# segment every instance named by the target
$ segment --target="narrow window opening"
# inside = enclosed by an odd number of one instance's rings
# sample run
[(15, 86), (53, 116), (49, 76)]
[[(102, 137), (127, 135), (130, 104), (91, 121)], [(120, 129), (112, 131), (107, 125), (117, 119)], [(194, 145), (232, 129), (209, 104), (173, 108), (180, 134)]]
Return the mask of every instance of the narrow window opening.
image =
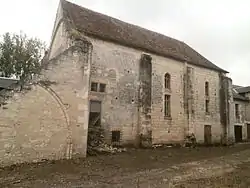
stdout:
[(167, 117), (171, 117), (171, 113), (170, 102), (170, 95), (165, 95), (164, 100), (164, 116)]
[(209, 100), (206, 100), (205, 103), (205, 109), (206, 113), (209, 113)]
[(106, 88), (106, 84), (104, 84), (100, 83), (99, 90), (99, 92), (105, 92)]
[(165, 82), (164, 80), (165, 84), (165, 88), (168, 89), (170, 89), (171, 85), (170, 86), (171, 82), (170, 80), (171, 78), (169, 73), (166, 73), (165, 76)]
[(235, 104), (235, 116), (237, 120), (238, 120), (240, 116), (239, 109), (239, 104)]
[(120, 142), (120, 131), (112, 131), (112, 142)]
[(98, 83), (94, 82), (92, 82), (91, 85), (91, 91), (93, 91), (97, 92), (98, 88)]
[(207, 82), (205, 82), (205, 95), (208, 96), (209, 96), (209, 83)]

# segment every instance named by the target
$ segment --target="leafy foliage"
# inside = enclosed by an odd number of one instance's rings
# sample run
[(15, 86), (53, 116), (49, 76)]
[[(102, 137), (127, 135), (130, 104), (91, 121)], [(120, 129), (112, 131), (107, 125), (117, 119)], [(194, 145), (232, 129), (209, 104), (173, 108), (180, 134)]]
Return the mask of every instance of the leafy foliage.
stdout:
[(38, 74), (41, 69), (41, 63), (42, 57), (45, 51), (45, 44), (37, 38), (28, 38), (24, 33), (16, 34), (6, 33), (2, 36), (2, 40), (0, 42), (0, 76), (8, 77), (15, 76), (20, 79), (20, 81), (24, 82), (30, 80), (34, 74)]

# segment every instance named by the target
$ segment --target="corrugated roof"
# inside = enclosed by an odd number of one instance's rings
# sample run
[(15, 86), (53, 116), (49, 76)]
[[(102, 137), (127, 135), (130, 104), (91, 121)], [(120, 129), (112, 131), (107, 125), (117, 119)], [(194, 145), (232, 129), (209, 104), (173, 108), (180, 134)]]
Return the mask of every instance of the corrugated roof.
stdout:
[(237, 100), (248, 101), (250, 100), (246, 97), (238, 93), (237, 90), (233, 89), (233, 98)]
[(250, 86), (246, 86), (248, 87), (244, 87), (234, 88), (236, 89), (238, 93), (243, 93), (241, 94), (246, 93), (250, 92)]
[(127, 23), (117, 19), (88, 9), (69, 2), (64, 0), (61, 0), (62, 7), (63, 11), (63, 17), (67, 19), (71, 23), (71, 27), (75, 27), (78, 31), (82, 32), (86, 35), (93, 36), (101, 39), (110, 41), (131, 47), (150, 52), (163, 56), (169, 57), (181, 61), (185, 61), (191, 64), (221, 72), (227, 73), (228, 72), (220, 68), (208, 60), (188, 45), (183, 42), (166, 36), (146, 29), (132, 24)]
[(18, 83), (19, 80), (10, 78), (2, 77), (0, 77), (0, 88), (4, 88), (5, 89), (9, 88), (12, 84)]

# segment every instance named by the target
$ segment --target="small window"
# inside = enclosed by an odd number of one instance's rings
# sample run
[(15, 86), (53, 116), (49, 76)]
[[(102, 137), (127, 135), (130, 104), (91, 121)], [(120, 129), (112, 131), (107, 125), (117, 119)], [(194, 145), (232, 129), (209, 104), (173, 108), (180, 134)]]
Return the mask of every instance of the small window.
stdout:
[(240, 114), (239, 111), (239, 104), (235, 104), (235, 115), (236, 119), (239, 119)]
[(106, 84), (104, 84), (100, 83), (99, 88), (99, 92), (105, 92), (106, 88)]
[(171, 78), (169, 73), (166, 73), (165, 76), (165, 81), (164, 79), (165, 84), (165, 88), (168, 89), (170, 89), (171, 85), (170, 86), (171, 80)]
[(112, 131), (112, 142), (120, 142), (120, 131)]
[(209, 96), (209, 83), (207, 82), (205, 82), (205, 96)]
[(98, 83), (94, 82), (92, 82), (91, 85), (91, 91), (96, 91), (97, 93), (98, 87)]
[(164, 116), (167, 117), (171, 117), (171, 113), (170, 102), (170, 95), (165, 95), (164, 100)]
[(205, 109), (206, 113), (209, 113), (209, 100), (206, 100), (205, 103)]

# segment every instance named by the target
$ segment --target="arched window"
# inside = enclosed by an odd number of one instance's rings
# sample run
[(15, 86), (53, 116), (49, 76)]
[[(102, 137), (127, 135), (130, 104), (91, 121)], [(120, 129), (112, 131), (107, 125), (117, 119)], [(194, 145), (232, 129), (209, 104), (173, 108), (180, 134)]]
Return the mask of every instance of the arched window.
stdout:
[(205, 103), (205, 109), (206, 113), (209, 113), (209, 82), (205, 82), (205, 94), (206, 98)]
[(165, 84), (165, 88), (167, 89), (170, 89), (171, 87), (171, 77), (169, 73), (166, 73), (164, 79), (165, 77), (165, 82), (164, 80)]
[(207, 82), (205, 82), (205, 96), (209, 96), (209, 83)]

